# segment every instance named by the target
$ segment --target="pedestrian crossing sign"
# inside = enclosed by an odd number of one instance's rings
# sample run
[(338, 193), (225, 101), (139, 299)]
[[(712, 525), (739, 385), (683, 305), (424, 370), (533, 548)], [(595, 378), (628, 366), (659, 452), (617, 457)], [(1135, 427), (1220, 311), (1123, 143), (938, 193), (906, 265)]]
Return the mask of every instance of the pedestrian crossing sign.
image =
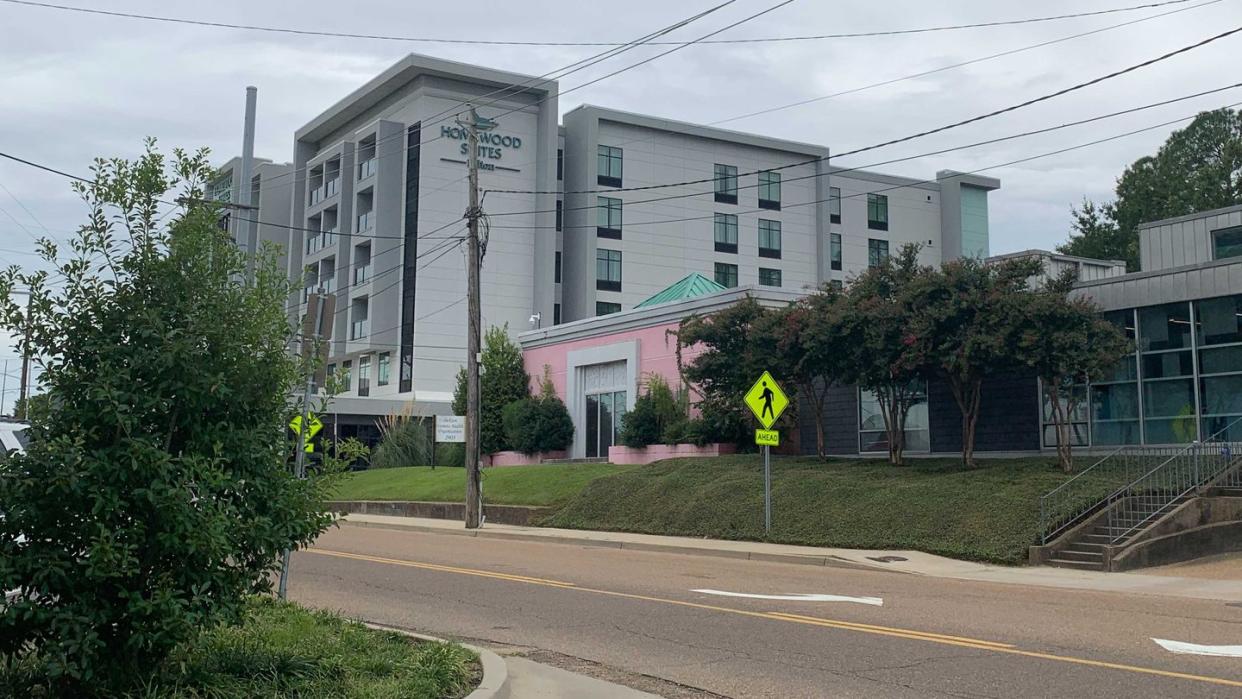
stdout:
[(782, 389), (769, 372), (764, 371), (760, 378), (746, 394), (744, 400), (765, 430), (770, 430), (772, 426), (781, 415), (788, 405), (789, 401)]

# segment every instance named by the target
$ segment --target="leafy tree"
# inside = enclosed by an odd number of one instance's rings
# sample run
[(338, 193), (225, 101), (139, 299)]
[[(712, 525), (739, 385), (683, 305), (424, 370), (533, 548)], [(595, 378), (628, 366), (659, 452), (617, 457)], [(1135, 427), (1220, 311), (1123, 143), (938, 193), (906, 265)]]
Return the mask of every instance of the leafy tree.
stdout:
[(1074, 388), (1085, 384), (1087, 378), (1109, 375), (1126, 353), (1132, 350), (1124, 333), (1115, 325), (1102, 318), (1094, 305), (1085, 299), (1070, 299), (1066, 295), (1072, 279), (1065, 278), (1029, 295), (1016, 310), (1016, 347), (1022, 363), (1034, 371), (1041, 381), (1045, 397), (1050, 407), (1057, 438), (1057, 451), (1059, 463), (1068, 474), (1073, 468), (1070, 428), (1071, 418), (1084, 396)]
[(915, 295), (918, 282), (933, 271), (917, 263), (918, 245), (907, 245), (881, 265), (870, 268), (851, 283), (837, 316), (821, 315), (816, 321), (821, 327), (817, 334), (833, 347), (836, 359), (834, 375), (842, 383), (854, 383), (875, 395), (884, 419), (890, 464), (903, 465), (906, 420), (921, 383), (928, 375), (928, 342), (919, 342), (914, 333), (913, 321), (919, 311), (920, 300)]
[(574, 431), (572, 420), (564, 404), (557, 396), (546, 366), (539, 396), (517, 400), (505, 406), (502, 412), (502, 419), (509, 444), (516, 450), (526, 454), (565, 450), (573, 441)]
[(776, 339), (775, 349), (793, 382), (799, 397), (798, 406), (809, 406), (815, 426), (817, 455), (826, 458), (826, 442), (824, 430), (824, 411), (827, 394), (832, 385), (841, 380), (844, 358), (849, 349), (848, 340), (842, 333), (843, 299), (840, 293), (829, 285), (785, 308), (772, 313), (772, 332)]
[(982, 382), (987, 376), (1019, 366), (1021, 361), (1014, 343), (1015, 321), (1022, 306), (1031, 300), (1027, 280), (1043, 270), (1040, 261), (1033, 259), (1015, 259), (989, 265), (975, 258), (964, 258), (945, 263), (939, 270), (928, 270), (915, 278), (910, 288), (911, 329), (905, 339), (929, 369), (945, 379), (961, 412), (962, 426), (963, 463), (973, 467), (975, 432), (980, 411)]
[(1242, 203), (1242, 112), (1224, 108), (1199, 114), (1189, 126), (1173, 133), (1153, 156), (1144, 156), (1127, 167), (1117, 182), (1114, 202), (1100, 206), (1085, 199), (1081, 209), (1074, 209), (1074, 230), (1068, 242), (1057, 249), (1062, 253), (1108, 259), (1126, 259), (1129, 271), (1139, 270), (1137, 226), (1142, 223)]
[[(44, 273), (25, 274), (13, 267), (0, 276), (0, 330), (24, 327), (23, 308), (12, 296), (17, 285), (30, 287), (34, 309), (29, 349), (44, 369), (39, 381), (48, 400), (31, 413), (30, 446), (0, 477), (0, 589), (19, 591), (0, 613), (0, 659), (39, 668), (46, 694), (73, 697), (118, 691), (149, 675), (176, 645), (221, 622), (236, 621), (248, 594), (269, 589), (282, 549), (307, 545), (333, 521), (321, 505), (330, 488), (332, 460), (300, 481), (288, 469), (293, 446), (285, 436), (300, 373), (299, 362), (286, 351), (293, 336), (283, 308), (291, 288), (271, 249), (260, 253), (252, 283), (246, 283), (247, 259), (218, 228), (219, 209), (199, 203), (212, 173), (205, 150), (191, 155), (177, 150), (169, 163), (150, 141), (137, 161), (96, 160), (93, 182), (74, 185), (89, 209), (89, 219), (70, 244), (71, 256), (63, 260), (51, 241), (40, 242), (41, 255), (63, 276), (63, 287), (51, 288)], [(189, 207), (169, 210), (160, 203), (180, 194)]]
[[(482, 454), (489, 454), (513, 448), (505, 433), (502, 411), (507, 404), (530, 397), (530, 376), (526, 373), (521, 350), (509, 339), (507, 325), (503, 327), (491, 327), (485, 334), (480, 366), (480, 446)], [(466, 415), (466, 372), (463, 367), (458, 373), (453, 405), (454, 414)]]

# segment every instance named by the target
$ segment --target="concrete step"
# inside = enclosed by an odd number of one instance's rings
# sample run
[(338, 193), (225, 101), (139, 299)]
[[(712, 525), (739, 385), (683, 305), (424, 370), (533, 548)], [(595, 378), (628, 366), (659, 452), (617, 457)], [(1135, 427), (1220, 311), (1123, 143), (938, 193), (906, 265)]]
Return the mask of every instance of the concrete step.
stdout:
[(1062, 560), (1088, 562), (1102, 563), (1103, 555), (1102, 551), (1089, 551), (1078, 549), (1072, 547), (1062, 550), (1056, 554), (1058, 558)]
[(1070, 568), (1084, 570), (1103, 570), (1103, 566), (1102, 561), (1091, 562), (1058, 558), (1053, 558), (1049, 560), (1049, 564), (1056, 567)]

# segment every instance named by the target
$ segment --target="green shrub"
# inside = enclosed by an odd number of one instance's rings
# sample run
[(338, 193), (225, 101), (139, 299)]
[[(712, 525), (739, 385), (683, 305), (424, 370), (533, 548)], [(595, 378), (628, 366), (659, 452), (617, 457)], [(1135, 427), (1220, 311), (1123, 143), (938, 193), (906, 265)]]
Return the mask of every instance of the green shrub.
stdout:
[(431, 463), (432, 451), (434, 442), (426, 420), (408, 415), (387, 415), (380, 423), (381, 440), (374, 450), (371, 459), (371, 468), (393, 468), (428, 465)]
[(684, 395), (675, 394), (662, 376), (651, 373), (646, 382), (646, 392), (636, 399), (634, 408), (625, 417), (620, 442), (628, 447), (639, 448), (662, 443), (674, 443), (684, 435), (687, 418), (687, 409)]
[(465, 449), (463, 443), (438, 443), (435, 448), (435, 466), (439, 466), (460, 468), (464, 466)]
[[(485, 455), (514, 448), (507, 439), (503, 423), (502, 410), (511, 402), (530, 397), (530, 378), (525, 369), (524, 361), (520, 348), (509, 338), (507, 326), (489, 328), (485, 334), (480, 361), (480, 453)], [(464, 366), (458, 373), (453, 402), (454, 414), (466, 415), (466, 372)]]
[(526, 454), (564, 450), (573, 442), (574, 426), (566, 408), (556, 394), (551, 382), (545, 377), (540, 396), (512, 402), (503, 409), (503, 422), (508, 442), (514, 449)]
[[(292, 287), (269, 248), (250, 261), (219, 228), (218, 207), (192, 204), (163, 223), (161, 201), (201, 202), (205, 185), (215, 177), (205, 154), (176, 152), (170, 163), (150, 143), (137, 161), (95, 161), (93, 181), (75, 185), (90, 212), (66, 260), (49, 240), (40, 246), (44, 261), (66, 279), (63, 288), (48, 289), (46, 272), (22, 273), (15, 267), (0, 275), (0, 333), (30, 332), (29, 351), (44, 362), (39, 382), (48, 400), (31, 412), (29, 449), (9, 461), (22, 478), (0, 477), (0, 590), (19, 590), (0, 615), (0, 666), (28, 668), (54, 696), (113, 695), (128, 688), (165, 660), (174, 648), (239, 617), (249, 593), (269, 588), (282, 551), (310, 544), (334, 519), (321, 505), (331, 491), (334, 457), (299, 480), (288, 467), (295, 445), (285, 438), (303, 367), (287, 350), (294, 339), (283, 307)], [(31, 316), (13, 292), (19, 287), (29, 288)]]

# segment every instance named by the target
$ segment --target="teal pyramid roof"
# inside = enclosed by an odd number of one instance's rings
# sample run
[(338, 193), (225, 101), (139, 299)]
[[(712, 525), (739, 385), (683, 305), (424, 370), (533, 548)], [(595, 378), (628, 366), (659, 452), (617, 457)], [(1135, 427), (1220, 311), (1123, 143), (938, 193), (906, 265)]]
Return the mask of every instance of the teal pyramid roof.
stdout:
[(727, 290), (725, 287), (698, 273), (692, 273), (635, 306), (635, 308), (642, 308), (716, 293)]

